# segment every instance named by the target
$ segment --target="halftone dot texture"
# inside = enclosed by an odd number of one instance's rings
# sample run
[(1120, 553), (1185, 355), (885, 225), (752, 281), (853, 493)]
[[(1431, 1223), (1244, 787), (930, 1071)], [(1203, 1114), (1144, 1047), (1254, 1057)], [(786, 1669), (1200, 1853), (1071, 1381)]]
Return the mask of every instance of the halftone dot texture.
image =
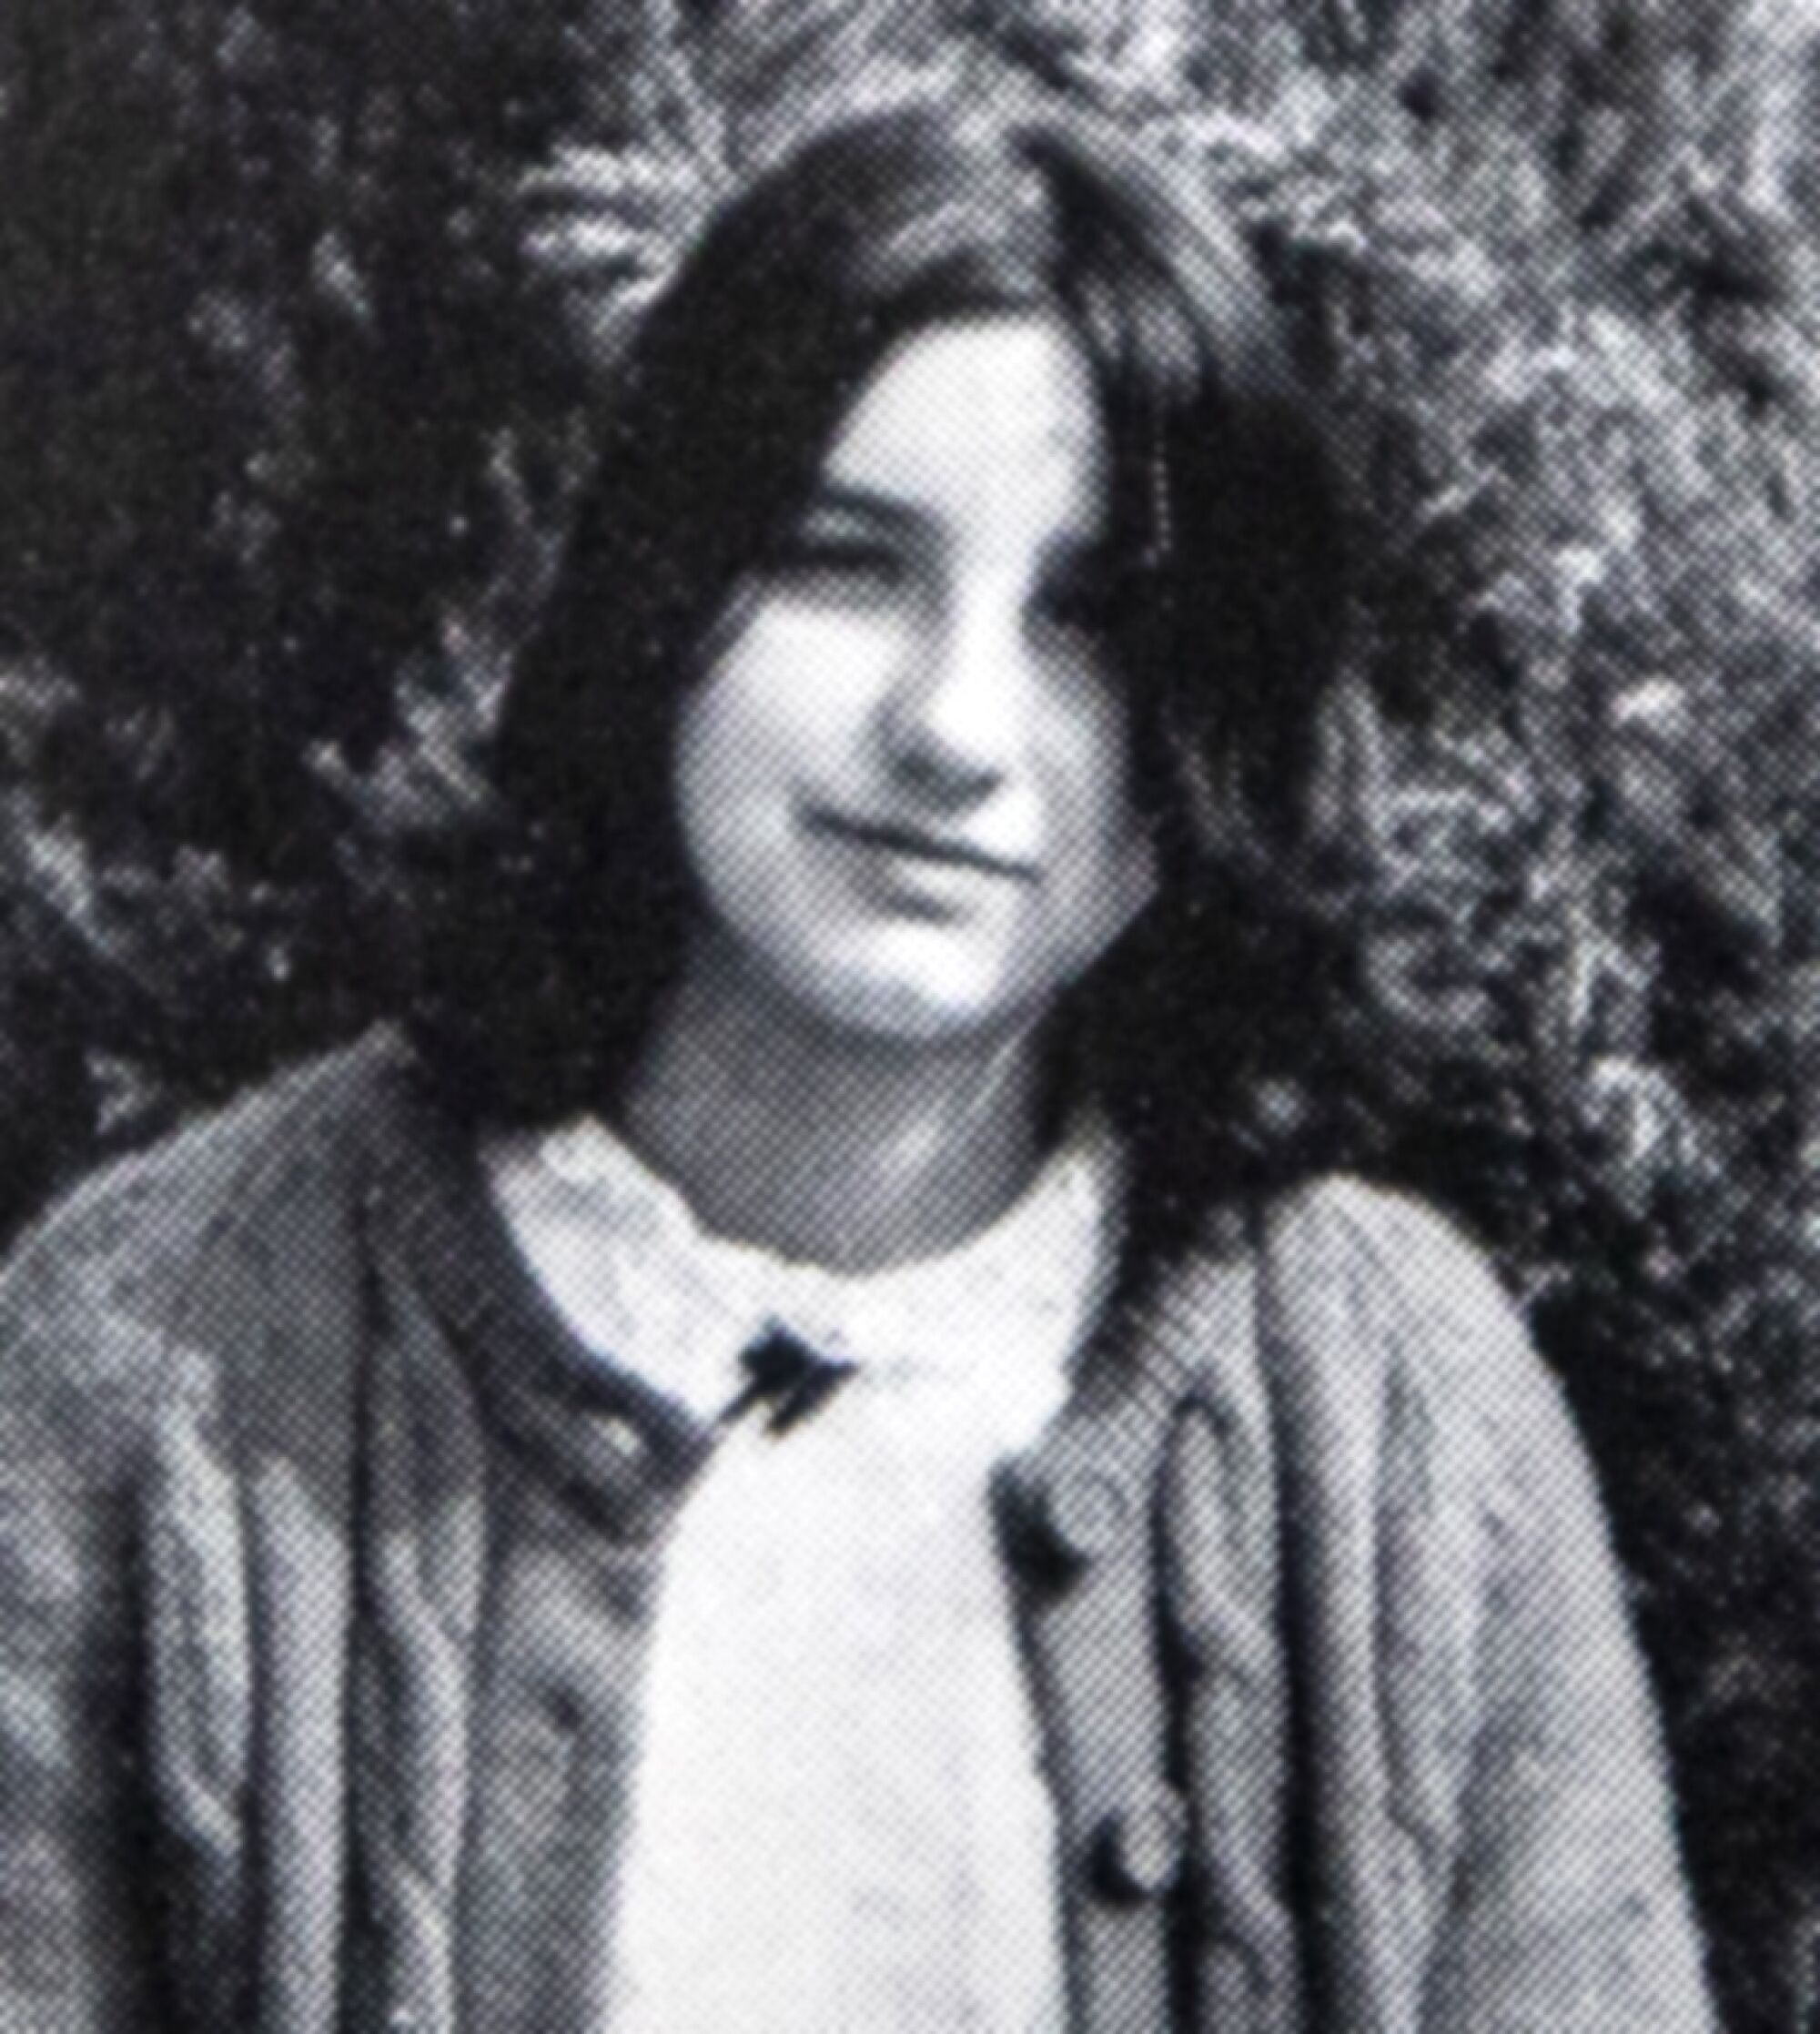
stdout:
[[(142, 2026), (177, 1997), (184, 2025), (582, 2027), (610, 2023), (611, 1948), (660, 1569), (714, 1462), (712, 1432), (632, 1374), (582, 1352), (517, 1251), (458, 1132), (428, 1104), (410, 1064), (383, 1043), (332, 1057), (96, 1179), (27, 1240), (2, 1292), (8, 1331), (8, 1985), (42, 2024)], [(1282, 1202), (1254, 1250), (1198, 1253), (1113, 1317), (1067, 1408), (1006, 1469), (1006, 1561), (1050, 1790), (1070, 2025), (1169, 2027), (1193, 2009), (1266, 2026), (1705, 2025), (1652, 1725), (1595, 1501), (1568, 1423), (1490, 1273), (1431, 1214), (1370, 1189), (1330, 1182)], [(971, 2005), (937, 1974), (909, 1972), (881, 2019), (930, 1986), (964, 2021)], [(794, 1887), (758, 1881), (752, 1899), (781, 1913)], [(818, 1445), (813, 1425), (750, 1446)], [(919, 1624), (911, 1600), (868, 1612)]]
[(1244, 207), (1329, 389), (1359, 499), (1360, 614), (1315, 788), (1327, 882), (1356, 960), (1256, 1019), (1299, 1056), (1255, 1095), (1256, 1140), (1394, 1177), (1493, 1241), (1566, 1388), (1571, 1422), (1479, 1260), (1414, 1203), (1316, 1186), (1150, 1290), (1055, 1433), (1004, 1480), (1008, 1561), (1052, 1767), (1073, 2025), (1120, 2029), (1676, 2029), (1706, 2024), (1633, 1620), (1671, 1748), (1680, 1838), (1729, 2025), (1803, 2034), (1816, 1999), (1813, 1128), (1814, 886), (1811, 27), (1797, 6), (1211, 5), (457, 10), (433, 1), (272, 14), (214, 0), (38, 1), (0, 25), (0, 614), (5, 620), (0, 1051), (17, 1255), (0, 1294), (0, 2029), (611, 2027), (609, 1955), (642, 1663), (669, 1522), (702, 1468), (699, 1434), (632, 1381), (578, 1373), (560, 1325), (491, 1220), (460, 1138), (377, 1047), (271, 1077), (391, 1007), (446, 832), (486, 800), (486, 734), (558, 560), (598, 379), (711, 208), (806, 130), (941, 76), (1089, 100)]

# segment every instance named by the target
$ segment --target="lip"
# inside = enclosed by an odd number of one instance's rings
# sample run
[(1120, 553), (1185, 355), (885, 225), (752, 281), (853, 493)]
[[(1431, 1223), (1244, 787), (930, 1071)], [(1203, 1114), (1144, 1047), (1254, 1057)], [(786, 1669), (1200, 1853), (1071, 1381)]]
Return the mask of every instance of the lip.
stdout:
[(966, 841), (890, 822), (862, 819), (836, 812), (812, 809), (807, 819), (813, 830), (864, 848), (943, 866), (964, 868), (1012, 881), (1035, 882), (1038, 873), (1035, 865), (1016, 858), (999, 855)]

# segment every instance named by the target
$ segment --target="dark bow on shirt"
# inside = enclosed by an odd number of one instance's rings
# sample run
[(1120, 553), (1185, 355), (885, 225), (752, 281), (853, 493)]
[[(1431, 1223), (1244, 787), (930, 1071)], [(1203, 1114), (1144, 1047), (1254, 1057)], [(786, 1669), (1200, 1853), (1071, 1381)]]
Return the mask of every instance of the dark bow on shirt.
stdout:
[(721, 1414), (721, 1424), (728, 1426), (757, 1405), (769, 1409), (767, 1430), (781, 1435), (817, 1411), (858, 1368), (848, 1361), (825, 1357), (784, 1328), (773, 1325), (742, 1353), (741, 1363), (748, 1380)]

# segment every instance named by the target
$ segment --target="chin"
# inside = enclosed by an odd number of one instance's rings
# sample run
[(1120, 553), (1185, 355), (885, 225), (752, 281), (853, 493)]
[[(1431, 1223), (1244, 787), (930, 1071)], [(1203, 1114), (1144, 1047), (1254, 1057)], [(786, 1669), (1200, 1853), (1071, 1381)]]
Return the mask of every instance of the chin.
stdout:
[(944, 983), (926, 977), (843, 971), (786, 985), (793, 999), (831, 1027), (858, 1036), (910, 1046), (941, 1047), (990, 1037), (1016, 1027), (1026, 1013), (1015, 998), (976, 984)]

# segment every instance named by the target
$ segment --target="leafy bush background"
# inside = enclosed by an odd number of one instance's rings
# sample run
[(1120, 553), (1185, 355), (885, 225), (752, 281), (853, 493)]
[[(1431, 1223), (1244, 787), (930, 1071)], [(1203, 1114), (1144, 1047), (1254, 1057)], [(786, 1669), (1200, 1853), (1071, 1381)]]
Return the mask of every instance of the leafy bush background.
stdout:
[(713, 196), (811, 120), (939, 75), (990, 85), (1007, 69), (1114, 108), (1243, 204), (1340, 399), (1373, 541), (1355, 668), (1335, 713), (1324, 791), (1335, 868), (1362, 935), (1314, 1078), (1258, 1098), (1323, 1150), (1416, 1185), (1487, 1235), (1527, 1299), (1597, 1454), (1667, 1709), (1692, 1859), (1733, 2026), (1806, 2029), (1820, 2004), (1820, 597), (1815, 556), (1820, 176), (1809, 126), (1820, 10), (1765, 0), (13, 0), (0, 28), (0, 1221), (15, 1222), (70, 1172), (295, 1052), (357, 1027), (393, 992), (440, 846), (480, 798), (488, 719), (549, 572), (587, 446), (588, 390)]

